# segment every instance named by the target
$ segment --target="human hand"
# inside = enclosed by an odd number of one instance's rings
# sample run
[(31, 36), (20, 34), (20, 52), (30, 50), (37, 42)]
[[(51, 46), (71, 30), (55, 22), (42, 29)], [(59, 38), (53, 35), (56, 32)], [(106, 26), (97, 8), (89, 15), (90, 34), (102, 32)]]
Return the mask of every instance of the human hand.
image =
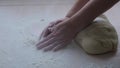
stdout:
[[(62, 21), (64, 22), (59, 23), (60, 22), (56, 22), (57, 24), (54, 25), (52, 24), (53, 27), (47, 30), (45, 30), (44, 34), (43, 32), (44, 37), (45, 38), (36, 45), (38, 49), (40, 49), (44, 48), (44, 51), (51, 51), (49, 50), (57, 51), (65, 47), (72, 41), (75, 36), (77, 31), (76, 32), (76, 28), (75, 30), (74, 27), (69, 26), (65, 24), (67, 22)], [(46, 27), (49, 28), (49, 27), (50, 26)], [(48, 31), (50, 32), (47, 32)], [(48, 33), (45, 33), (46, 32)]]
[(65, 18), (60, 19), (50, 22), (50, 23), (42, 32), (39, 39), (40, 40), (46, 37), (51, 33), (52, 33), (52, 30), (51, 29), (56, 25), (61, 22), (66, 20), (70, 18), (69, 17), (65, 17)]

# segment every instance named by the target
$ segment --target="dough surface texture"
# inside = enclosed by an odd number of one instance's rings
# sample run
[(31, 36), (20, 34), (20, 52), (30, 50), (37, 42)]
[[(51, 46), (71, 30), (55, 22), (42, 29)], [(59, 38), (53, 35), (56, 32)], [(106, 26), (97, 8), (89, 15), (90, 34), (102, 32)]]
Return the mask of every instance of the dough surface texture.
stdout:
[(90, 26), (89, 26), (82, 31), (78, 33), (75, 39), (75, 42), (79, 44), (83, 49), (84, 51), (90, 54), (101, 54), (109, 52), (114, 51), (117, 49), (118, 42), (118, 38), (117, 33), (115, 29), (111, 23), (110, 23), (105, 15), (101, 15), (95, 19)]

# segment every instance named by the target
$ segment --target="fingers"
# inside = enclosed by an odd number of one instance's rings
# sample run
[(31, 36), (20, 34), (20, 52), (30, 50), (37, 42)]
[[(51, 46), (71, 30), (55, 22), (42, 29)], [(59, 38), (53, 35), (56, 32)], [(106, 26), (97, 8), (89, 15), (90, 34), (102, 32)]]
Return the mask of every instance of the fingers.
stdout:
[(63, 21), (62, 18), (61, 20), (57, 20), (53, 22), (51, 22), (49, 27), (52, 27)]
[(47, 51), (54, 50), (52, 51), (57, 51), (67, 46), (67, 44), (63, 43), (61, 44), (57, 42), (53, 43), (52, 45), (52, 43), (48, 43), (44, 45), (42, 45), (38, 48), (40, 49), (44, 48), (45, 53)]
[(50, 39), (51, 37), (52, 39), (52, 35), (51, 34), (49, 35), (37, 43), (36, 46), (38, 46), (44, 42)]
[(51, 50), (59, 44), (60, 43), (56, 42), (48, 46), (43, 50), (45, 51), (50, 51)]
[(52, 29), (51, 28), (61, 22), (63, 21), (61, 20), (56, 20), (58, 21), (51, 22), (49, 26), (43, 30), (43, 31), (40, 36), (39, 41), (42, 37), (46, 37), (51, 33)]
[(61, 42), (56, 42), (46, 47), (45, 47), (44, 51), (46, 52), (47, 51), (54, 50), (52, 51), (57, 51), (67, 46), (69, 44), (64, 42), (65, 41), (59, 41)]
[(55, 24), (56, 25), (64, 20), (57, 20)]
[(48, 46), (53, 43), (54, 38), (53, 40), (53, 38), (37, 46), (37, 49), (41, 49)]
[(41, 34), (39, 38), (39, 40), (43, 38), (41, 37), (46, 37), (50, 34), (50, 30), (49, 32), (48, 28), (45, 28)]
[(40, 42), (36, 45), (38, 49), (41, 49), (47, 46), (48, 46), (56, 41), (57, 40), (53, 37), (51, 36), (53, 35), (50, 36), (46, 38), (42, 41)]
[[(65, 44), (57, 43), (61, 41), (62, 40), (58, 40), (58, 37), (60, 36), (54, 37), (57, 36), (55, 35), (59, 33), (56, 33), (56, 30), (54, 30), (54, 26), (63, 21), (64, 20), (59, 20), (55, 21), (51, 23), (50, 24), (46, 29), (45, 28), (40, 37), (40, 39), (43, 37), (45, 37), (43, 40), (36, 44), (38, 45), (36, 45), (37, 49), (40, 49), (45, 48), (44, 51), (48, 51), (54, 49), (55, 51), (61, 49), (63, 47), (64, 47)], [(62, 43), (63, 43), (63, 42), (62, 41)]]
[(57, 51), (67, 46), (67, 44), (65, 43), (61, 44), (60, 44), (55, 47), (54, 47), (53, 51)]
[(41, 44), (41, 42), (37, 44), (37, 49), (41, 49), (44, 48), (44, 51), (51, 51), (49, 50), (57, 51), (65, 47), (65, 45), (66, 47), (68, 43), (64, 42), (65, 41), (58, 40), (52, 37), (53, 38), (48, 37), (51, 39), (47, 39), (49, 38), (43, 40)]

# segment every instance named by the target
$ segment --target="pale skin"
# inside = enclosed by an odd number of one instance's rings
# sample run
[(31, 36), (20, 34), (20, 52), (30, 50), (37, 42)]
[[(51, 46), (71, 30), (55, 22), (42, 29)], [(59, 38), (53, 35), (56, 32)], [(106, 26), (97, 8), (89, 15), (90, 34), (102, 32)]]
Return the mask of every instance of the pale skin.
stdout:
[(45, 38), (43, 40), (38, 42), (36, 46), (37, 48), (38, 49), (42, 49), (43, 47), (44, 51), (51, 51), (49, 50), (57, 51), (65, 47), (74, 39), (78, 32), (82, 31), (84, 29), (89, 25), (91, 25), (90, 21), (91, 23), (95, 18), (103, 13), (109, 9), (113, 6), (118, 2), (120, 1), (118, 0), (78, 0), (76, 3), (71, 9), (65, 17), (65, 18), (51, 22), (48, 27), (45, 28), (47, 29), (44, 29), (41, 35), (41, 36)]

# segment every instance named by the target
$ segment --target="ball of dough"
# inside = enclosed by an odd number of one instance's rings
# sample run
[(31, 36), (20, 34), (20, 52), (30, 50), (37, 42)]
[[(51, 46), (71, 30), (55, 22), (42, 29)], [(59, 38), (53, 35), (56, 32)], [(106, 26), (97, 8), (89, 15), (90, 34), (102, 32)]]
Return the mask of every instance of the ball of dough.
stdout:
[(117, 49), (118, 42), (118, 38), (117, 33), (115, 29), (112, 25), (113, 24), (110, 24), (107, 18), (103, 15), (102, 15), (98, 17), (97, 17), (90, 26), (89, 26), (82, 31), (78, 33), (75, 39), (76, 43), (78, 43), (85, 51), (86, 52), (90, 54), (101, 54), (109, 52), (114, 51)]

